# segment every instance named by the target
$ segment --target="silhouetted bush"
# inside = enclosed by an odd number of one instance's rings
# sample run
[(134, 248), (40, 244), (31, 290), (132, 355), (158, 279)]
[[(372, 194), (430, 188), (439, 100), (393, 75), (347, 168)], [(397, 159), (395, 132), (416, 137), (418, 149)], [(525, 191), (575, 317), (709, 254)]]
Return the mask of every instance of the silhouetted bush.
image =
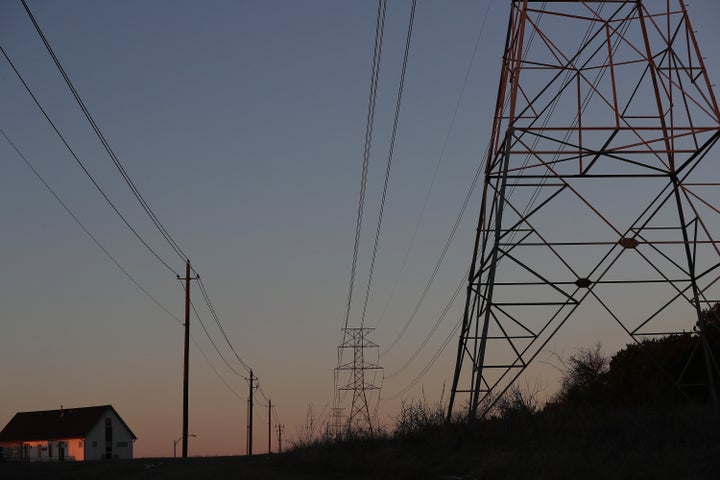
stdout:
[(694, 331), (646, 340), (626, 346), (609, 359), (603, 354), (599, 344), (590, 349), (581, 349), (566, 360), (561, 359), (563, 375), (561, 388), (546, 408), (553, 409), (573, 409), (594, 406), (631, 408), (651, 406), (666, 408), (689, 402), (705, 402), (710, 400), (707, 361), (713, 366), (716, 392), (720, 384), (717, 367), (720, 356), (720, 303), (702, 312), (701, 320), (711, 355), (706, 360), (700, 321)]
[[(607, 378), (610, 399), (617, 405), (634, 407), (651, 404), (663, 406), (670, 406), (689, 401), (704, 402), (709, 401), (708, 372), (699, 323), (693, 332), (672, 335), (657, 339), (649, 339), (636, 344), (628, 345), (613, 356)], [(716, 392), (718, 384), (717, 362), (720, 358), (720, 304), (716, 304), (702, 312), (701, 319), (704, 323), (705, 337), (710, 348), (710, 355), (708, 359), (713, 367)]]
[[(698, 340), (691, 333), (658, 339), (649, 339), (637, 344), (628, 345), (617, 353), (610, 362), (610, 370), (607, 377), (610, 397), (615, 405), (636, 407), (650, 404), (659, 405), (674, 405), (683, 400), (684, 394), (677, 384)], [(686, 380), (695, 375), (697, 364), (685, 377)]]
[(591, 406), (606, 403), (608, 394), (606, 378), (608, 374), (610, 361), (603, 352), (600, 343), (591, 348), (582, 348), (563, 362), (563, 376), (560, 390), (550, 402), (550, 407), (568, 409)]

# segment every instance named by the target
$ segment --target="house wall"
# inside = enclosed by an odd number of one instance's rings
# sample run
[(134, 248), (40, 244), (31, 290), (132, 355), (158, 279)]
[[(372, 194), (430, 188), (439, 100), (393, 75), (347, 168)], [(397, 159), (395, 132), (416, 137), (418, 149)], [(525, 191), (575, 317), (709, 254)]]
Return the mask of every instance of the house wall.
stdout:
[(0, 443), (3, 448), (3, 460), (44, 461), (56, 461), (60, 459), (60, 446), (63, 445), (64, 449), (64, 461), (80, 461), (84, 460), (84, 442), (82, 438), (70, 438), (48, 441), (31, 441), (8, 443)]
[[(106, 413), (90, 431), (85, 439), (84, 446), (84, 456), (85, 460), (102, 460), (107, 458), (108, 452), (112, 458), (127, 459), (133, 458), (133, 442), (131, 433), (124, 425), (120, 419), (112, 410), (108, 409)], [(112, 438), (110, 442), (106, 442), (106, 423), (108, 419), (112, 428)]]
[(68, 455), (77, 461), (81, 461), (85, 460), (84, 455), (84, 439), (80, 438), (74, 438), (70, 439), (64, 440), (66, 452), (65, 454)]
[(17, 458), (21, 455), (21, 444), (16, 442), (0, 442), (0, 448), (2, 448), (2, 459), (7, 460)]

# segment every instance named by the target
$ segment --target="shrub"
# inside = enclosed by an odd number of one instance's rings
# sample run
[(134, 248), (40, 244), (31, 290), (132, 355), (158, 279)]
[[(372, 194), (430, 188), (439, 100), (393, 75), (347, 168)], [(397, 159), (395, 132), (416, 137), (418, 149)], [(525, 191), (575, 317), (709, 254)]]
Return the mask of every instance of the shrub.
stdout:
[(552, 402), (553, 404), (570, 408), (597, 404), (607, 402), (606, 377), (608, 373), (610, 362), (608, 358), (602, 351), (600, 343), (591, 348), (582, 348), (568, 358), (563, 364), (563, 377), (560, 391), (556, 395)]

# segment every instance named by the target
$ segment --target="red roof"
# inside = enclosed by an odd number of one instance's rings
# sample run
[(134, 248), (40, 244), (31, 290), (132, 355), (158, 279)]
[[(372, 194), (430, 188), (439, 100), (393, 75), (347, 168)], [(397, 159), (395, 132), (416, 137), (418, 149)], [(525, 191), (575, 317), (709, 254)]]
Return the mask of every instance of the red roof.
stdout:
[(136, 437), (111, 405), (105, 405), (67, 409), (31, 412), (20, 412), (15, 415), (0, 433), (0, 442), (46, 440), (72, 438), (84, 438), (90, 431), (106, 414), (109, 409), (117, 416), (135, 440)]

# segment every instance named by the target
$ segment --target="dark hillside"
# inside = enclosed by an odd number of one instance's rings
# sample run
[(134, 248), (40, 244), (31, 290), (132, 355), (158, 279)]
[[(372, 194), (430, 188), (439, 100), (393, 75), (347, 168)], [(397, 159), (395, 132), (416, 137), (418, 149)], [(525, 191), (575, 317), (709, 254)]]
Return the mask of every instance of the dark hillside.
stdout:
[(546, 479), (572, 478), (595, 479), (679, 478), (688, 479), (717, 479), (720, 454), (720, 418), (711, 408), (687, 405), (676, 409), (649, 411), (589, 409), (562, 415), (552, 411), (542, 412), (522, 420), (493, 419), (468, 427), (459, 425), (431, 428), (398, 438), (350, 440), (333, 444), (320, 442), (284, 454), (271, 456), (174, 459), (140, 459), (124, 461), (52, 464), (0, 464), (0, 478), (49, 480), (132, 479), (182, 480), (197, 479), (417, 479)]

